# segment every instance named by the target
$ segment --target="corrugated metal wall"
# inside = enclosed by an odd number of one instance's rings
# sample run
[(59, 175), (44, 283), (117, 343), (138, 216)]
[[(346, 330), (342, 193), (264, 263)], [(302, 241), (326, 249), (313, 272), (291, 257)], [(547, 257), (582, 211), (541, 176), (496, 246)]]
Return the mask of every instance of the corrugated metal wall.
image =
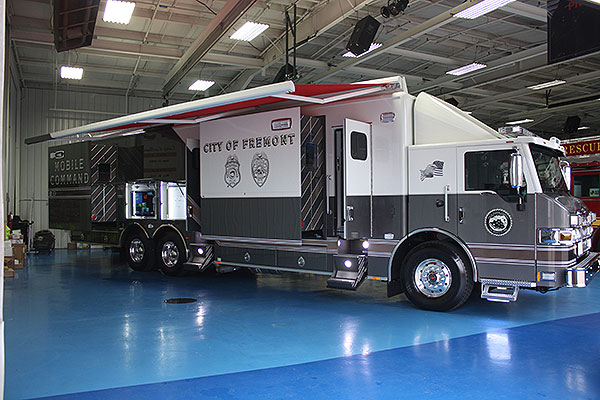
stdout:
[[(8, 179), (16, 179), (16, 210), (22, 217), (34, 221), (33, 231), (48, 229), (48, 156), (48, 143), (29, 145), (22, 144), (25, 138), (44, 134), (126, 114), (161, 107), (161, 100), (154, 99), (130, 97), (126, 108), (126, 99), (121, 96), (26, 88), (21, 90), (21, 117), (18, 131), (19, 157), (16, 174)], [(56, 248), (64, 248), (69, 240), (67, 231), (54, 231), (57, 240)]]

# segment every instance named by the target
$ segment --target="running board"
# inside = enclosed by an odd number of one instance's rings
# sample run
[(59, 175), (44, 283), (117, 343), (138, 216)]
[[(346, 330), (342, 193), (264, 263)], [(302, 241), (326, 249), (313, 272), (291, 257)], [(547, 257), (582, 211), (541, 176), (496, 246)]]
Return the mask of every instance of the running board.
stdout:
[(485, 299), (489, 301), (498, 302), (512, 302), (517, 301), (519, 290), (519, 286), (498, 286), (486, 284), (482, 284), (481, 298)]
[(350, 255), (334, 255), (334, 271), (331, 277), (327, 281), (327, 287), (332, 288), (348, 290), (356, 290), (363, 282), (367, 276), (367, 257), (364, 255), (348, 254)]

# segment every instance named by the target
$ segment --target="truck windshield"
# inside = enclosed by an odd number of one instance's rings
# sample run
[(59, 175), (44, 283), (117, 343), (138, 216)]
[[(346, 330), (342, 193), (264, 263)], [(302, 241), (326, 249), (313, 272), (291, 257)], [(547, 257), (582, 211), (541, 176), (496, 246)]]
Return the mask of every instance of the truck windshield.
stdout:
[(531, 144), (530, 148), (541, 186), (544, 193), (568, 192), (560, 166), (559, 157), (563, 155), (558, 151), (546, 148), (542, 146)]

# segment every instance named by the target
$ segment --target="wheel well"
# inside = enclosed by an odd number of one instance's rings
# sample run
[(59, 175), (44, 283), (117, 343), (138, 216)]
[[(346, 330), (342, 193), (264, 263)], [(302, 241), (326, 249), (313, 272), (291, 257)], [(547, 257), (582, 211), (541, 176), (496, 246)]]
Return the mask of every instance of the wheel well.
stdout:
[(188, 245), (185, 238), (181, 232), (175, 227), (171, 225), (163, 225), (159, 227), (154, 231), (153, 238), (156, 247), (158, 241), (163, 237), (169, 233), (173, 233), (180, 238), (183, 244), (186, 253), (186, 260), (188, 253)]
[(122, 249), (125, 245), (125, 241), (130, 234), (135, 233), (145, 236), (146, 238), (150, 238), (149, 237), (146, 231), (143, 227), (138, 224), (132, 224), (123, 230), (120, 236), (119, 244)]
[(399, 243), (392, 255), (389, 266), (390, 270), (389, 279), (397, 282), (401, 280), (401, 268), (404, 260), (411, 249), (420, 244), (426, 242), (433, 242), (440, 241), (452, 244), (463, 257), (467, 260), (473, 271), (473, 279), (476, 283), (478, 277), (476, 265), (473, 257), (464, 244), (451, 234), (440, 230), (424, 230), (422, 231), (414, 232), (405, 239)]

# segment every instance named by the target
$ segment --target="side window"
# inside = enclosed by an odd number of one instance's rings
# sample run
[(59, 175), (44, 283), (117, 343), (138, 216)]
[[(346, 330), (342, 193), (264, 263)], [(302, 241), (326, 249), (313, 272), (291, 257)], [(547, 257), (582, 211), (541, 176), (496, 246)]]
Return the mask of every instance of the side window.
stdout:
[(573, 175), (573, 191), (574, 196), (579, 197), (600, 197), (599, 178), (598, 174), (593, 174), (589, 175)]
[(367, 159), (367, 138), (366, 134), (359, 132), (353, 131), (350, 136), (351, 146), (351, 157), (354, 159), (363, 161)]
[(498, 150), (494, 151), (487, 151), (471, 152), (465, 153), (465, 190), (470, 191), (479, 191), (488, 190), (493, 191), (504, 197), (508, 197), (517, 196), (517, 191), (510, 186), (509, 168), (510, 162), (510, 156), (513, 150)]

